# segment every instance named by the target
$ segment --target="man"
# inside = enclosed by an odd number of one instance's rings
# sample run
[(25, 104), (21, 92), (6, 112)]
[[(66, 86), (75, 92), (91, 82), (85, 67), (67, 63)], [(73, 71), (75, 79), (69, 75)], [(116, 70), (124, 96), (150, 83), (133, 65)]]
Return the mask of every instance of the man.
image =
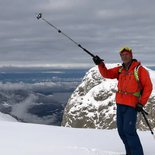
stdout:
[[(149, 75), (148, 71), (135, 59), (133, 59), (132, 49), (128, 48), (129, 47), (125, 47), (120, 50), (120, 56), (123, 63), (122, 66), (117, 67), (109, 69), (107, 69), (102, 59), (101, 59), (97, 56), (94, 57), (93, 60), (98, 67), (99, 70), (101, 75), (105, 78), (116, 79), (114, 78), (118, 79), (118, 91), (116, 92), (117, 114), (117, 126), (119, 135), (125, 145), (126, 155), (144, 155), (141, 143), (136, 131), (136, 127), (137, 111), (140, 112), (143, 110), (143, 106), (146, 104), (149, 97), (152, 91), (152, 84)], [(135, 70), (135, 69), (137, 69), (137, 75)]]

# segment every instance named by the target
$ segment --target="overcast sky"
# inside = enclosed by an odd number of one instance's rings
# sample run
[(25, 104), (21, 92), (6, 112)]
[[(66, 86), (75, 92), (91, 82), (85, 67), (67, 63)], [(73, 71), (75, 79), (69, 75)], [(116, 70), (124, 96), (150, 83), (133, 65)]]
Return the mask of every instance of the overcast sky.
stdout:
[(134, 57), (141, 61), (144, 64), (155, 64), (155, 0), (0, 0), (0, 65), (38, 65), (42, 66), (46, 65), (57, 66), (92, 66), (94, 65), (90, 56), (73, 43), (42, 20), (37, 20), (36, 17), (37, 13), (41, 12), (44, 18), (50, 22), (95, 55), (98, 55), (104, 59), (108, 63), (112, 63), (121, 62), (119, 55), (119, 49), (124, 46), (128, 46), (133, 49)]

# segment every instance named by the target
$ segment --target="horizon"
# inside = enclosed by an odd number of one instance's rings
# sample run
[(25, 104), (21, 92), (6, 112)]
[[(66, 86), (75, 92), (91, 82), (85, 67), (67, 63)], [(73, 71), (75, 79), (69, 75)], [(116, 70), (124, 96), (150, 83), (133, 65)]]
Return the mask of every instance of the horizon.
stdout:
[[(15, 69), (21, 69), (19, 68), (28, 69), (88, 69), (92, 68), (96, 66), (95, 64), (89, 65), (82, 64), (80, 65), (78, 64), (74, 65), (76, 64), (72, 65), (74, 64), (70, 65), (68, 64), (62, 65), (58, 64), (60, 65), (47, 64), (49, 65), (45, 64), (40, 64), (38, 65), (0, 65), (0, 69), (6, 69), (4, 68), (9, 69), (7, 68), (12, 69), (10, 68)], [(154, 67), (155, 65), (155, 64), (142, 64), (143, 66), (150, 67)], [(117, 64), (122, 64), (120, 63), (105, 63), (105, 65), (114, 64), (119, 65)]]

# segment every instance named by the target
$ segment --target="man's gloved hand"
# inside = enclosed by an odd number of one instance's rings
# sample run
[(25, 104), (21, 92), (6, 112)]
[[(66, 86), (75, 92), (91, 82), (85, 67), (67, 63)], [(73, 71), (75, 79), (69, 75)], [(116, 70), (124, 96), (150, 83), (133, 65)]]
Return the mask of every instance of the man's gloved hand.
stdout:
[(99, 57), (100, 56), (95, 55), (97, 56), (93, 57), (93, 60), (96, 65), (98, 65), (104, 60)]
[(135, 109), (139, 112), (143, 111), (143, 105), (140, 103), (137, 104)]

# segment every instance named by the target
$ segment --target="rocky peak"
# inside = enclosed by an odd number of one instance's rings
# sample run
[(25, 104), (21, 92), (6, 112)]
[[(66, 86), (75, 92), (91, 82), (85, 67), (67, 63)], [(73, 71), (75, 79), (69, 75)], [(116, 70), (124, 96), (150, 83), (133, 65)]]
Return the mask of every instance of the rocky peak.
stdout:
[[(116, 110), (115, 97), (115, 93), (117, 90), (117, 80), (106, 79), (102, 77), (101, 76), (99, 72), (97, 67), (92, 67), (86, 74), (83, 79), (81, 83), (72, 94), (68, 101), (68, 102), (65, 108), (63, 117), (62, 126), (80, 128), (90, 128), (107, 129), (111, 129), (116, 128)], [(148, 119), (151, 123), (152, 127), (155, 127), (155, 113), (152, 111), (155, 111), (155, 105), (152, 103), (155, 103), (155, 96), (151, 96), (146, 107), (146, 109), (149, 113)], [(144, 119), (143, 119), (141, 115), (139, 115), (138, 119), (138, 123), (137, 125), (139, 129), (143, 129), (144, 130), (148, 129)]]

